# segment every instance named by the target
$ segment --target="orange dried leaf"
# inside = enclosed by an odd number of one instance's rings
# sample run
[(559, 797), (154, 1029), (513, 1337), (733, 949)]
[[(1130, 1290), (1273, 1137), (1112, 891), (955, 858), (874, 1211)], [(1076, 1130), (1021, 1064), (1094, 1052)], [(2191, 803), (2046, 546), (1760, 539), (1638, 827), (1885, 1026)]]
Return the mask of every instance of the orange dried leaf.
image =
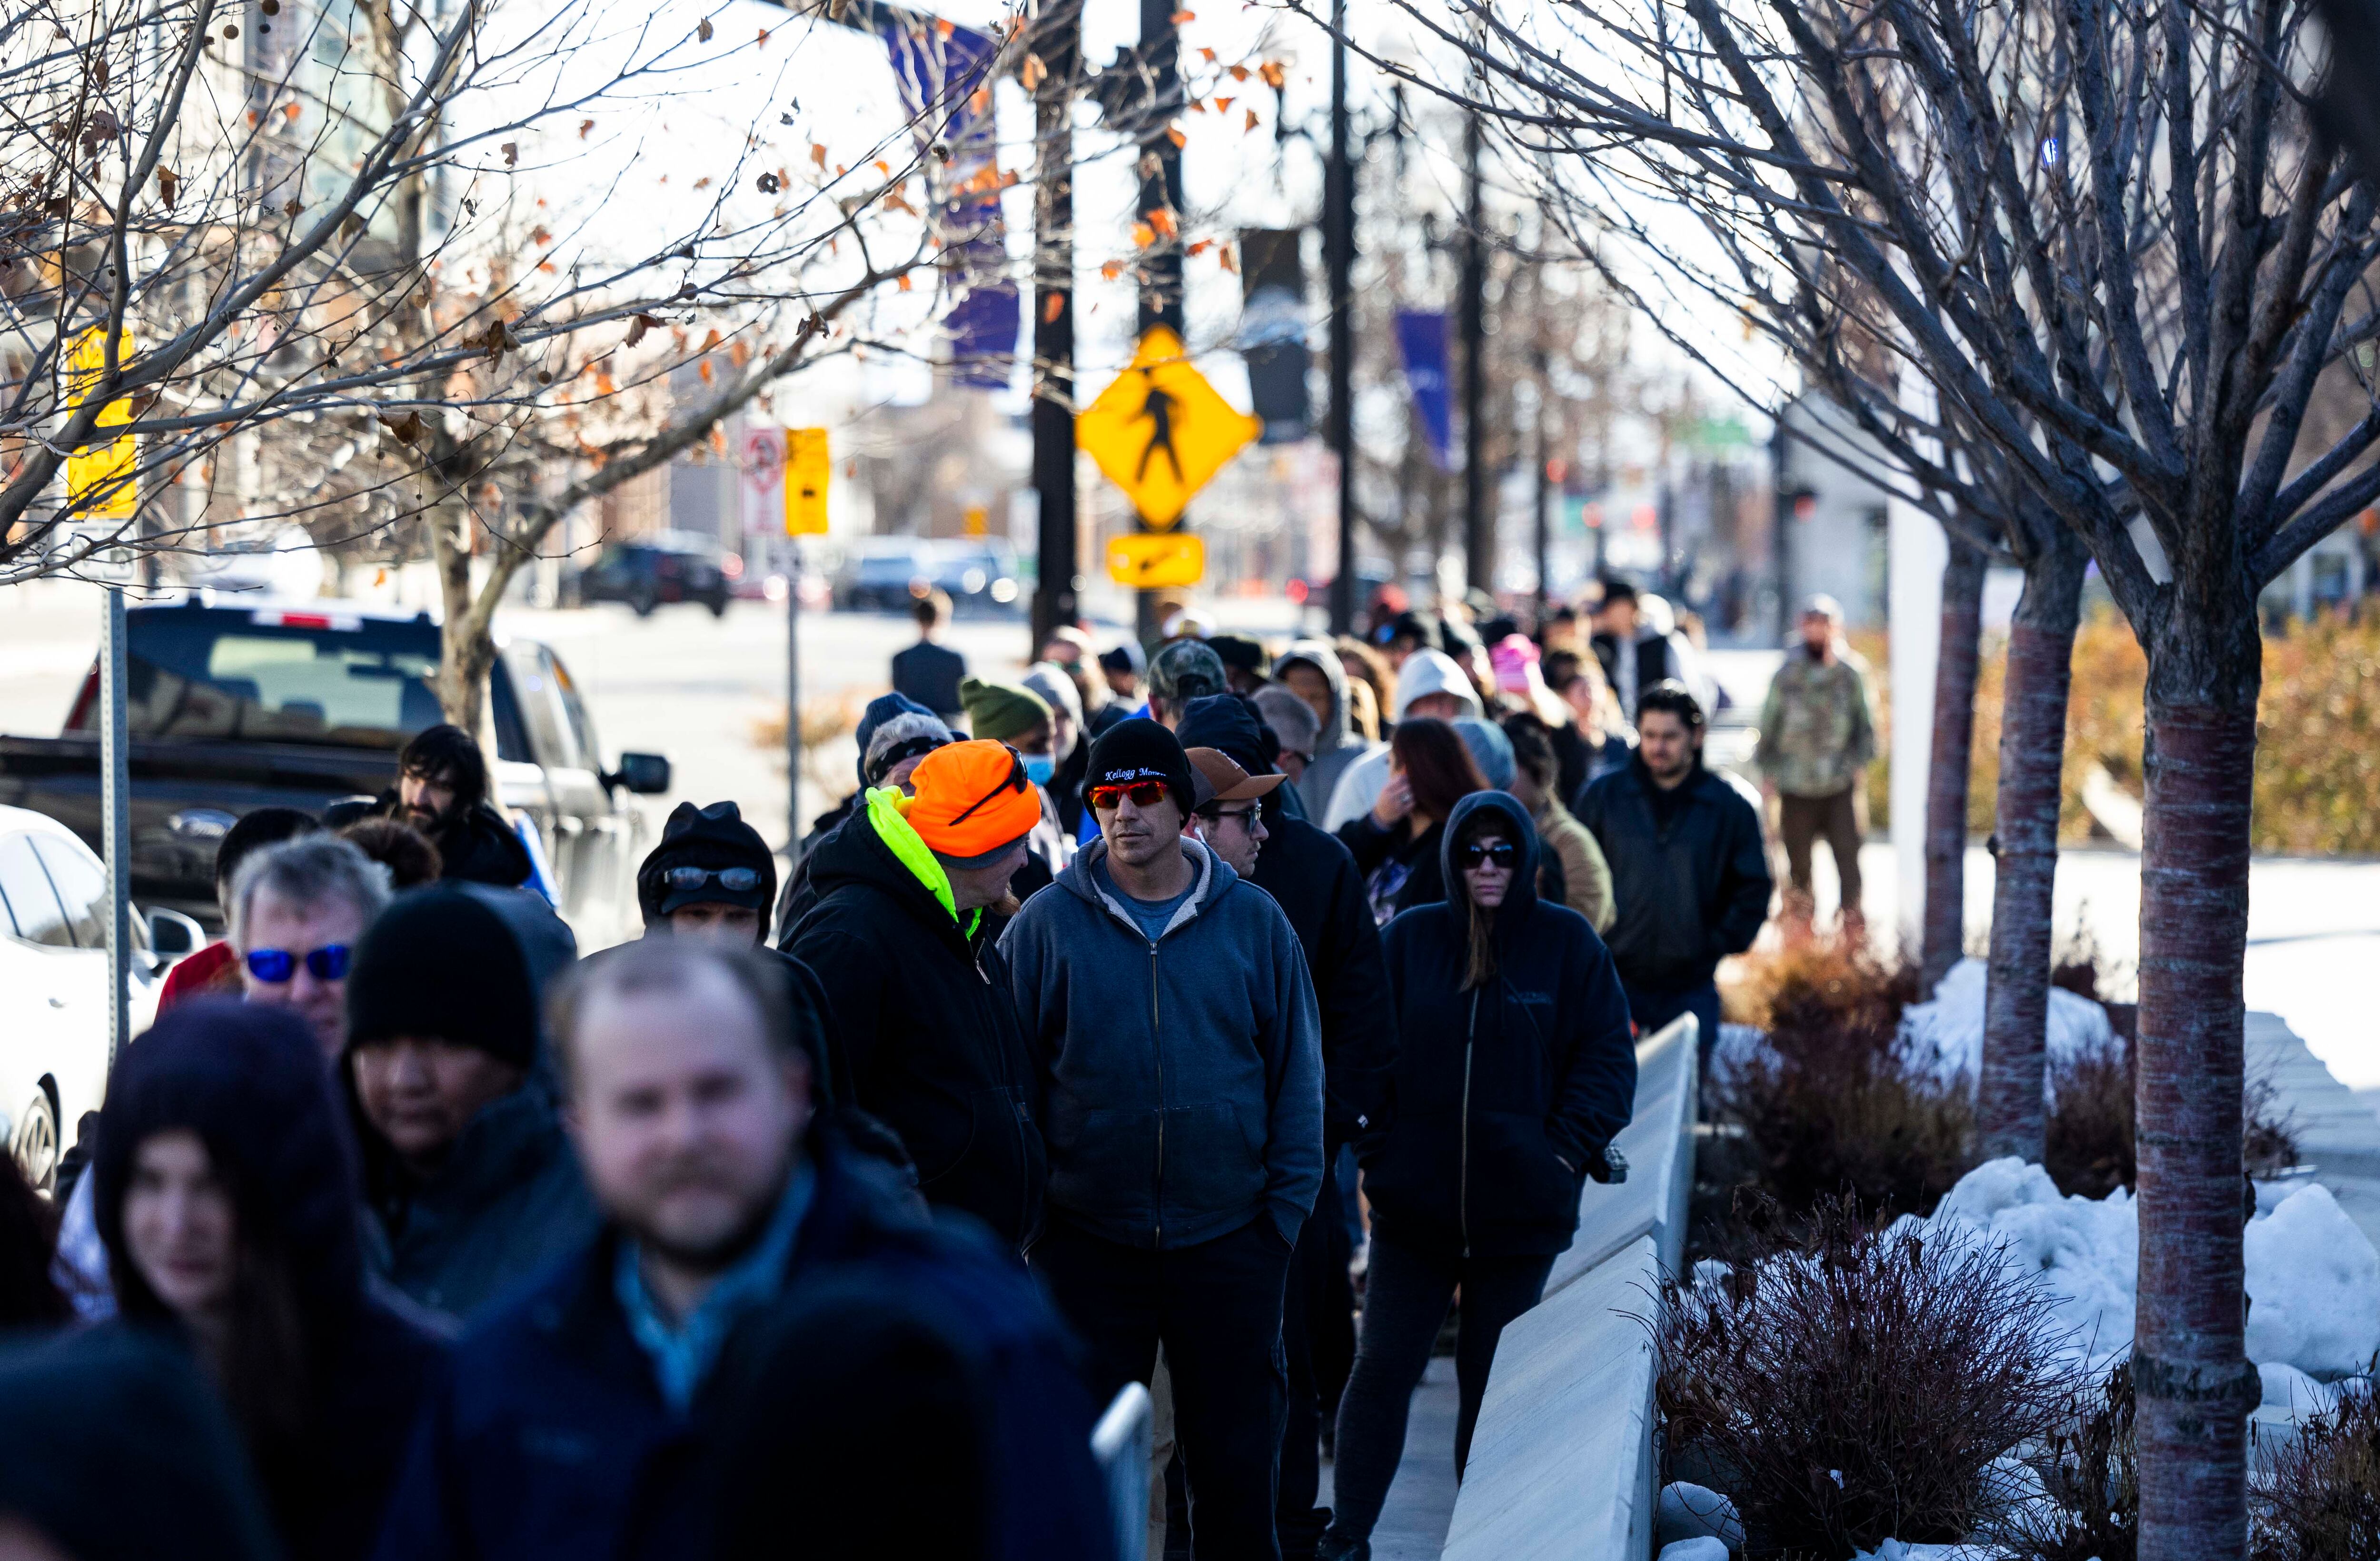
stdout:
[(1145, 213), (1147, 224), (1167, 238), (1178, 238), (1179, 228), (1175, 213), (1170, 208), (1159, 208)]
[(596, 122), (593, 118), (583, 119), (578, 128), (579, 139), (583, 140), (587, 139)]
[(992, 109), (993, 100), (990, 89), (986, 86), (978, 88), (970, 96), (969, 102), (970, 111), (978, 116), (990, 113)]
[(897, 290), (904, 293), (913, 290), (913, 280), (911, 276), (905, 273), (898, 277), (896, 283)]
[(756, 43), (758, 47), (765, 47), (769, 40), (770, 32), (769, 29), (759, 29)]
[(285, 106), (283, 111), (286, 120), (294, 122), (300, 117), (302, 104), (293, 102)]
[(698, 21), (696, 34), (698, 42), (708, 43), (713, 36), (715, 30), (711, 22), (707, 17)]
[(1186, 145), (1186, 132), (1178, 126), (1170, 126), (1165, 133), (1177, 151)]
[(1045, 301), (1042, 311), (1042, 318), (1045, 323), (1055, 323), (1064, 311), (1067, 297), (1062, 292), (1052, 291)]
[(1212, 48), (1202, 47), (1197, 51), (1207, 64), (1216, 64), (1217, 57), (1216, 53)]
[(1133, 240), (1137, 247), (1146, 248), (1154, 242), (1156, 235), (1152, 226), (1146, 222), (1133, 224), (1131, 231)]
[(1103, 280), (1112, 281), (1121, 276), (1123, 269), (1123, 262), (1111, 260), (1102, 263), (1100, 267), (1100, 274)]
[(1196, 20), (1195, 13), (1185, 9), (1172, 14), (1171, 20), (1175, 27), (1186, 25)]
[(880, 158), (873, 165), (880, 175), (889, 177), (891, 171), (889, 161)]
[(1227, 69), (1234, 80), (1245, 82), (1248, 79), (1249, 72), (1245, 65), (1234, 64)]
[(1210, 239), (1202, 239), (1190, 244), (1187, 248), (1186, 253), (1194, 257), (1203, 253), (1213, 246), (1214, 240)]
[(953, 37), (955, 30), (953, 22), (943, 18), (936, 18), (936, 30), (939, 38), (946, 42)]
[(715, 327), (709, 330), (698, 350), (707, 353), (718, 347), (723, 339), (720, 331)]
[(1250, 109), (1245, 112), (1244, 126), (1244, 132), (1253, 131), (1259, 127), (1260, 121), (1255, 110)]
[(1227, 273), (1236, 274), (1237, 269), (1236, 262), (1232, 250), (1227, 246), (1220, 250), (1219, 260), (1221, 269)]
[(701, 382), (707, 384), (712, 383), (714, 376), (714, 372), (710, 361), (706, 360), (698, 364), (698, 373)]
[(552, 236), (545, 226), (540, 225), (533, 229), (531, 235), (532, 242), (541, 246), (552, 242)]
[(811, 143), (810, 155), (814, 166), (823, 170), (827, 165), (828, 152), (822, 143)]
[(731, 345), (729, 352), (730, 361), (738, 368), (746, 366), (751, 359), (751, 348), (747, 343), (740, 339)]
[(1285, 69), (1279, 61), (1265, 61), (1258, 67), (1258, 72), (1266, 85), (1277, 91), (1283, 87), (1285, 80)]
[(1037, 53), (1027, 53), (1020, 68), (1020, 82), (1027, 91), (1037, 91), (1047, 79), (1048, 72), (1046, 64)]
[(609, 396), (616, 393), (616, 384), (608, 372), (599, 372), (596, 377), (596, 388), (599, 395)]
[(1214, 99), (1214, 108), (1217, 113), (1222, 113), (1227, 111), (1237, 99), (1233, 96), (1219, 96)]

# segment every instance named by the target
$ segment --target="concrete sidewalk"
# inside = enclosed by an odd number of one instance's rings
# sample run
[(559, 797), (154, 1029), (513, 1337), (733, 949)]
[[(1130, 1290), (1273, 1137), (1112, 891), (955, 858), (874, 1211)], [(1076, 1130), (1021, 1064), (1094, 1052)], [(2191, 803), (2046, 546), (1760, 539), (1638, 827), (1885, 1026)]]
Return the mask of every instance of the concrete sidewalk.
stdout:
[[(1371, 1540), (1374, 1561), (1437, 1561), (1444, 1546), (1458, 1489), (1453, 1469), (1453, 1441), (1458, 1405), (1453, 1358), (1433, 1357), (1413, 1398), (1403, 1456)], [(1332, 1506), (1332, 1465), (1324, 1463), (1318, 1503)]]

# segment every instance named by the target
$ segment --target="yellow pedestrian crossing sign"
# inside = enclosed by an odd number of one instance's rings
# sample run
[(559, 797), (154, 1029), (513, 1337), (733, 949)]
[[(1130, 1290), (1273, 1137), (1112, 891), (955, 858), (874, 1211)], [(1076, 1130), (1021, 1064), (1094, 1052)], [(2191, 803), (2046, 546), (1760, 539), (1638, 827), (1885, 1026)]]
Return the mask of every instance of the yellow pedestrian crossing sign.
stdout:
[(831, 459), (826, 428), (799, 428), (785, 430), (784, 514), (785, 534), (790, 537), (828, 534), (828, 493), (831, 477)]
[(1202, 538), (1187, 532), (1137, 532), (1117, 535), (1108, 545), (1108, 567), (1111, 577), (1117, 584), (1138, 590), (1194, 587), (1202, 581), (1204, 570), (1204, 546)]
[(1133, 362), (1076, 418), (1077, 444), (1126, 494), (1146, 524), (1161, 532), (1177, 523), (1191, 498), (1262, 429), (1259, 420), (1235, 410), (1190, 363), (1180, 337), (1169, 327), (1158, 324), (1143, 335)]

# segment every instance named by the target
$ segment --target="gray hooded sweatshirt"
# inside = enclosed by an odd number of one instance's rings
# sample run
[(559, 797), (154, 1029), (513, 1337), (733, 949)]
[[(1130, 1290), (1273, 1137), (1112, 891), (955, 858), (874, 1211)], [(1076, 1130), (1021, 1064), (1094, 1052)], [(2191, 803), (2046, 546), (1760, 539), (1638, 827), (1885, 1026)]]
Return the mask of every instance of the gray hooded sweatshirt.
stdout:
[(1108, 854), (1104, 840), (1087, 845), (1050, 888), (1029, 900), (1000, 939), (1016, 1007), (1045, 1091), (1050, 1211), (1095, 1237), (1145, 1250), (1178, 1250), (1228, 1234), (1264, 1213), (1292, 1246), (1319, 1191), (1323, 1163), (1323, 1093), (1317, 1003), (1296, 933), (1276, 902), (1194, 840), (1182, 845), (1196, 873), (1192, 891), (1152, 943), (1096, 869)]
[(1344, 666), (1335, 648), (1327, 640), (1299, 640), (1274, 662), (1271, 676), (1278, 681), (1291, 664), (1305, 664), (1321, 672), (1330, 685), (1332, 707), (1330, 718), (1321, 723), (1314, 756), (1295, 786), (1308, 819), (1320, 819), (1327, 811), (1339, 777), (1365, 752), (1379, 745), (1365, 741), (1354, 729)]

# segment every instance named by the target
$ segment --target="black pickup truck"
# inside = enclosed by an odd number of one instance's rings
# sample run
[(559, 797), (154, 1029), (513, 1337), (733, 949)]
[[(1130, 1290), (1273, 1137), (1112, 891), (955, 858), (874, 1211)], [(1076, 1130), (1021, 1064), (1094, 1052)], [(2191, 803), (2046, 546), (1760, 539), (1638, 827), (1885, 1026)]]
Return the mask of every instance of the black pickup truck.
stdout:
[[(143, 903), (172, 907), (213, 926), (218, 919), (212, 875), (216, 843), (238, 815), (274, 803), (317, 811), (336, 799), (380, 792), (395, 784), (396, 753), (411, 736), (443, 719), (431, 681), (440, 657), (440, 629), (427, 614), (405, 615), (339, 603), (232, 603), (200, 592), (175, 604), (137, 606), (128, 612), (133, 895)], [(496, 740), (491, 791), (509, 815), (533, 821), (562, 911), (589, 948), (637, 934), (634, 872), (647, 847), (645, 820), (627, 794), (667, 791), (670, 767), (659, 755), (625, 754), (607, 768), (583, 700), (560, 659), (540, 642), (504, 641), (491, 675), (491, 714)], [(101, 815), (95, 663), (57, 738), (0, 737), (0, 800), (55, 817), (99, 850)]]

